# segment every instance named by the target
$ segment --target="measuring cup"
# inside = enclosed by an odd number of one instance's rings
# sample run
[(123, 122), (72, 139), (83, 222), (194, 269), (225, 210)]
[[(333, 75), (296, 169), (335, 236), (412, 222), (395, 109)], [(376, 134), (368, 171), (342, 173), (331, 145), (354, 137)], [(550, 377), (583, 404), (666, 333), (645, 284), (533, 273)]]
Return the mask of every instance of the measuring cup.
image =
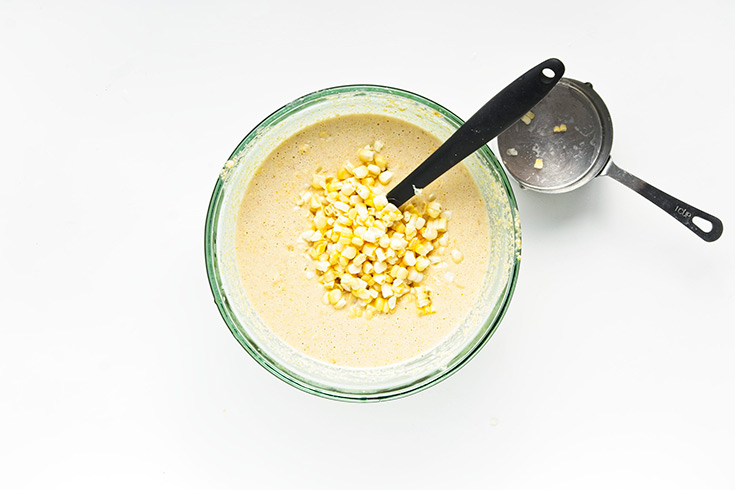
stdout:
[(559, 193), (571, 191), (585, 184), (598, 176), (608, 176), (627, 186), (658, 206), (704, 240), (709, 242), (719, 239), (723, 230), (722, 222), (717, 218), (667, 194), (615, 165), (610, 155), (613, 137), (612, 120), (605, 104), (590, 84), (563, 77), (554, 88), (532, 110), (533, 119), (530, 113), (498, 136), (499, 150), (506, 168), (522, 187), (546, 193)]

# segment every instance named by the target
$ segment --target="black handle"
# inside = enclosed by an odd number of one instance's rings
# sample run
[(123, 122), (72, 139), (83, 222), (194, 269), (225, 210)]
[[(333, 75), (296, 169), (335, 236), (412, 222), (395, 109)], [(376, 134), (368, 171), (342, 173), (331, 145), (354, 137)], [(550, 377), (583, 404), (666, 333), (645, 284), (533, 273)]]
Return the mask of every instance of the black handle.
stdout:
[[(710, 242), (717, 240), (723, 233), (723, 224), (721, 220), (714, 216), (698, 209), (666, 193), (624, 170), (618, 167), (610, 160), (603, 171), (603, 175), (609, 176), (638, 193), (662, 209), (705, 241)], [(705, 231), (694, 222), (694, 218), (698, 218), (708, 222), (711, 226), (710, 231)]]
[(414, 188), (423, 188), (512, 125), (543, 99), (562, 77), (564, 72), (564, 65), (559, 59), (551, 58), (532, 68), (505, 88), (489, 101), (418, 167), (387, 194), (388, 201), (399, 207), (414, 195)]

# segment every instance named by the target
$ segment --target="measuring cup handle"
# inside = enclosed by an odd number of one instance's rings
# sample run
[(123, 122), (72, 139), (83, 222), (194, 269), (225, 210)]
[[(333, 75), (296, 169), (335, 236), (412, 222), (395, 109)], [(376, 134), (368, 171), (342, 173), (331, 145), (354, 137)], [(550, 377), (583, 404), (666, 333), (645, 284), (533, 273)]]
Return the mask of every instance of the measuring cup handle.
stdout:
[[(710, 242), (717, 240), (723, 232), (723, 225), (721, 220), (686, 203), (660, 190), (617, 166), (610, 160), (601, 174), (612, 178), (632, 189), (665, 211), (705, 241)], [(692, 221), (695, 217), (710, 223), (712, 228), (708, 231), (704, 231)]]

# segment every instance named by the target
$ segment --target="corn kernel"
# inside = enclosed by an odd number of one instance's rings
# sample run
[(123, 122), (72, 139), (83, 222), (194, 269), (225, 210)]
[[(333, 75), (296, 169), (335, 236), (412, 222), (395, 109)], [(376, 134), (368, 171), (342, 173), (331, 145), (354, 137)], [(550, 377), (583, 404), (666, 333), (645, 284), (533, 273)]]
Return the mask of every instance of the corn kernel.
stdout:
[(393, 213), (397, 213), (400, 214), (400, 212), (396, 206), (394, 204), (390, 203), (386, 206), (387, 212)]
[[(363, 149), (358, 152), (358, 156), (361, 161), (364, 162), (371, 162), (373, 161), (374, 153), (373, 151), (367, 149)], [(364, 177), (360, 177), (358, 178), (362, 178)], [(358, 176), (357, 174), (354, 175)]]
[(364, 232), (363, 239), (366, 242), (374, 243), (378, 241), (384, 237), (384, 232), (379, 229), (374, 227), (370, 227)]
[(398, 267), (398, 269), (396, 275), (395, 274), (396, 279), (401, 280), (401, 281), (407, 279), (408, 275), (408, 271), (406, 268), (402, 267)]
[(341, 186), (340, 191), (343, 195), (347, 196), (351, 196), (355, 191), (356, 190), (355, 186), (349, 183), (348, 183)]
[(339, 289), (334, 289), (328, 292), (328, 297), (329, 303), (333, 305), (337, 303), (342, 297), (342, 293)]
[(357, 167), (352, 171), (356, 178), (363, 179), (368, 176), (368, 169), (364, 165), (360, 165), (362, 166)]
[(427, 205), (427, 209), (426, 210), (428, 215), (432, 218), (438, 218), (441, 212), (441, 206), (438, 202), (434, 201), (432, 201)]
[(353, 246), (347, 246), (341, 253), (342, 257), (344, 257), (348, 259), (353, 259), (356, 257), (357, 253), (357, 249)]
[(312, 179), (312, 187), (316, 189), (324, 189), (326, 186), (326, 180), (324, 176), (316, 175), (314, 175)]
[(417, 247), (416, 251), (419, 255), (424, 256), (431, 252), (433, 249), (433, 247), (430, 242), (423, 242)]
[(464, 257), (462, 253), (458, 250), (454, 248), (451, 252), (451, 256), (453, 261), (458, 264), (462, 261)]
[(324, 229), (327, 225), (327, 219), (325, 215), (321, 212), (320, 212), (315, 216), (313, 221), (315, 226), (320, 230)]
[(390, 248), (393, 250), (402, 250), (406, 248), (408, 244), (409, 243), (405, 240), (406, 239), (393, 237), (390, 241)]
[(408, 273), (407, 280), (411, 282), (418, 282), (419, 273), (415, 270), (416, 269), (412, 267), (408, 269)]
[(420, 256), (422, 257), (418, 257), (416, 263), (415, 267), (418, 272), (422, 272), (430, 265), (430, 261), (426, 257)]
[(428, 240), (433, 240), (437, 238), (438, 234), (437, 230), (433, 224), (429, 226), (427, 226), (421, 230), (421, 235)]
[(321, 272), (325, 272), (329, 269), (330, 263), (325, 261), (319, 261), (321, 262), (317, 262), (316, 267), (315, 265), (316, 270)]
[(381, 195), (376, 196), (373, 200), (374, 205), (377, 210), (383, 210), (389, 203), (386, 196), (381, 194)]
[(374, 306), (377, 310), (382, 312), (383, 307), (385, 303), (385, 300), (381, 297), (379, 297), (374, 300)]
[(535, 115), (533, 112), (530, 111), (524, 115), (521, 119), (526, 125), (529, 125), (531, 122), (533, 118), (534, 120)]
[(378, 180), (381, 184), (386, 185), (391, 181), (393, 174), (392, 172), (386, 170), (379, 174)]
[(430, 304), (429, 304), (420, 311), (424, 314), (432, 314), (436, 312), (436, 310), (434, 306)]

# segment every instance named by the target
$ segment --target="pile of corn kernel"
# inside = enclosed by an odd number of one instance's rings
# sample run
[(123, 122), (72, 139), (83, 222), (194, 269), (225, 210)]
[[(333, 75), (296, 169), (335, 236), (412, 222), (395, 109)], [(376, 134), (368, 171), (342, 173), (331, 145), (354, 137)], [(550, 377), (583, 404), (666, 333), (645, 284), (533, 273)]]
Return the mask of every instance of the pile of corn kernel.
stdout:
[[(431, 299), (432, 291), (421, 283), (428, 268), (440, 261), (440, 254), (446, 251), (448, 243), (447, 229), (450, 213), (443, 210), (438, 202), (430, 198), (407, 204), (403, 213), (386, 199), (383, 186), (389, 184), (393, 175), (388, 169), (387, 161), (379, 152), (383, 146), (380, 140), (358, 151), (358, 165), (348, 162), (338, 171), (336, 177), (315, 175), (310, 188), (301, 194), (298, 204), (310, 210), (311, 229), (302, 233), (301, 238), (308, 243), (308, 255), (315, 260), (318, 279), (326, 291), (321, 301), (339, 310), (352, 303), (349, 315), (371, 318), (377, 313), (389, 313), (395, 310), (399, 299), (408, 294), (413, 297), (421, 315), (436, 312)], [(462, 260), (462, 253), (452, 249), (451, 256), (456, 263)]]

